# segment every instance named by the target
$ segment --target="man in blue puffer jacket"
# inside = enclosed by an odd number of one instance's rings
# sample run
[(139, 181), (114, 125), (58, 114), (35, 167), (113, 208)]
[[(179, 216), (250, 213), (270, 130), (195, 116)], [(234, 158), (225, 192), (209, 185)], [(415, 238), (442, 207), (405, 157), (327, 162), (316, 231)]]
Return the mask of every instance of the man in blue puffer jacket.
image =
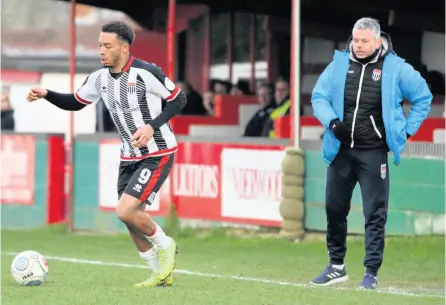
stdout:
[[(346, 251), (347, 221), (353, 191), (358, 181), (361, 189), (365, 222), (365, 241), (366, 255), (364, 261), (366, 272), (359, 288), (377, 289), (377, 273), (382, 264), (385, 238), (385, 229), (389, 196), (388, 151), (393, 152), (393, 160), (396, 165), (400, 165), (400, 156), (409, 137), (415, 134), (430, 110), (432, 96), (426, 83), (419, 73), (393, 51), (390, 36), (380, 31), (379, 22), (370, 18), (362, 18), (356, 22), (346, 50), (342, 52), (336, 51), (333, 60), (320, 76), (312, 94), (312, 105), (314, 114), (325, 128), (322, 147), (322, 157), (328, 165), (326, 187), (327, 245), (330, 261), (325, 271), (311, 281), (312, 284), (326, 286), (347, 281), (348, 277), (344, 263)], [(411, 102), (412, 107), (406, 119), (402, 106), (403, 97)]]

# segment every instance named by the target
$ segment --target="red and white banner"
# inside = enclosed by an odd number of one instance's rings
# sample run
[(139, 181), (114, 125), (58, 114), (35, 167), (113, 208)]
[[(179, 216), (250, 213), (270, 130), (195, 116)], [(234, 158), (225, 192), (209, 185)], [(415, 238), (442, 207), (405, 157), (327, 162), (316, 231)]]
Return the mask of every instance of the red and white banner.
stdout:
[(33, 136), (21, 135), (1, 135), (1, 142), (1, 203), (14, 204), (21, 204), (32, 205), (34, 201), (34, 192), (35, 154), (35, 139)]
[(284, 156), (283, 147), (277, 146), (246, 145), (215, 143), (194, 143), (186, 142), (179, 145), (176, 162), (172, 176), (172, 188), (173, 200), (176, 204), (179, 217), (185, 219), (195, 219), (246, 224), (273, 226), (279, 226), (281, 221), (279, 210), (279, 205), (281, 193), (281, 163)]
[[(279, 226), (282, 219), (279, 213), (279, 204), (281, 196), (281, 163), (284, 157), (283, 147), (277, 146), (246, 145), (215, 143), (197, 143), (186, 142), (180, 143), (171, 175), (162, 188), (157, 203), (147, 210), (156, 215), (162, 215), (168, 210), (163, 208), (174, 202), (176, 206), (178, 217), (184, 219), (204, 220), (245, 224), (272, 226)], [(104, 210), (114, 210), (117, 201), (116, 186), (119, 164), (119, 144), (115, 142), (101, 142), (100, 146), (99, 187), (99, 196), (100, 208)]]
[(253, 219), (273, 221), (281, 221), (282, 218), (279, 213), (279, 205), (281, 197), (282, 186), (281, 181), (281, 163), (285, 155), (285, 151), (258, 150), (234, 148), (223, 148), (221, 158), (222, 179), (221, 215), (227, 217), (246, 219)]
[(196, 143), (187, 142), (179, 144), (173, 171), (171, 175), (172, 183), (171, 187), (172, 195), (172, 200), (176, 205), (178, 216), (182, 218), (208, 220), (220, 220), (221, 216), (220, 210), (221, 192), (221, 172), (220, 165), (221, 145), (210, 143)]

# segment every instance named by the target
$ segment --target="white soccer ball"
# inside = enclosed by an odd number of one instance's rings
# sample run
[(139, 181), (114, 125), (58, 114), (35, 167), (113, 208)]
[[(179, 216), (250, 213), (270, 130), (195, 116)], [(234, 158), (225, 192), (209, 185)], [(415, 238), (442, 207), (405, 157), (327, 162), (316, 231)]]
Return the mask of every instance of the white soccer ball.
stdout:
[(39, 253), (35, 251), (25, 251), (16, 255), (11, 265), (11, 274), (15, 281), (19, 284), (23, 286), (37, 286), (42, 284), (48, 274), (48, 265), (46, 260), (44, 256)]

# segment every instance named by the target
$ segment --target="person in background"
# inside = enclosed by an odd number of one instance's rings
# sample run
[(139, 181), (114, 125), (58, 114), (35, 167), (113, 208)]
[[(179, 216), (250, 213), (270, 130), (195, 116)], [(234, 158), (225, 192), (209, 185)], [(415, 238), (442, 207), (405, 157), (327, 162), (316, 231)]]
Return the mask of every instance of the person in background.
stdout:
[(213, 110), (214, 106), (214, 95), (226, 95), (229, 93), (230, 83), (220, 80), (212, 80), (211, 82), (211, 86), (212, 90), (208, 90), (203, 93), (203, 105), (206, 111), (206, 115), (212, 116), (214, 112)]
[(209, 115), (213, 115), (214, 99), (213, 101), (214, 95), (214, 93), (210, 91), (208, 91), (203, 94), (203, 105), (206, 110), (206, 114)]
[[(270, 114), (268, 119), (266, 121), (261, 135), (273, 138), (277, 137), (274, 131), (274, 122), (277, 118), (290, 115), (291, 100), (290, 99), (290, 90), (289, 81), (283, 77), (279, 77), (275, 84), (275, 91), (274, 96), (275, 102), (277, 106)], [(304, 114), (303, 113), (303, 106), (301, 102), (300, 109), (300, 115)]]
[(213, 90), (214, 94), (219, 95), (226, 95), (229, 93), (230, 89), (230, 84), (221, 80), (216, 80), (213, 85)]
[(240, 80), (231, 88), (230, 95), (236, 96), (249, 95), (251, 95), (252, 94), (249, 89), (249, 83), (248, 83), (245, 81)]
[(9, 97), (9, 93), (10, 89), (9, 87), (2, 87), (1, 98), (1, 130), (14, 130), (15, 128), (14, 110), (11, 105)]
[(230, 92), (230, 95), (235, 96), (243, 96), (244, 94), (242, 90), (235, 85), (236, 86), (233, 86)]
[(188, 81), (181, 81), (177, 83), (177, 84), (180, 89), (185, 93), (187, 99), (187, 103), (181, 112), (181, 115), (207, 115), (208, 113), (203, 103), (203, 99), (197, 91), (193, 87)]
[(249, 137), (261, 137), (262, 135), (263, 127), (268, 119), (270, 113), (274, 110), (275, 106), (275, 102), (272, 97), (274, 89), (272, 84), (268, 83), (262, 83), (259, 87), (257, 93), (258, 100), (260, 108), (253, 116), (247, 124), (245, 129), (244, 136)]

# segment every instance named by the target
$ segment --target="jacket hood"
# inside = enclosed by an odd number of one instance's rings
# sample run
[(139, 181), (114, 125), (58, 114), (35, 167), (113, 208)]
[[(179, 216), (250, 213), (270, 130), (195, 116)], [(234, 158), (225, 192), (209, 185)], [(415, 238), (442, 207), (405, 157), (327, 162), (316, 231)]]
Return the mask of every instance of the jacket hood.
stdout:
[[(383, 57), (387, 55), (391, 52), (393, 51), (393, 46), (392, 44), (390, 35), (382, 31), (381, 30), (382, 46), (382, 51), (380, 56)], [(351, 54), (352, 52), (352, 43), (353, 43), (352, 39), (352, 35), (351, 35), (348, 40), (346, 46), (346, 47)]]

